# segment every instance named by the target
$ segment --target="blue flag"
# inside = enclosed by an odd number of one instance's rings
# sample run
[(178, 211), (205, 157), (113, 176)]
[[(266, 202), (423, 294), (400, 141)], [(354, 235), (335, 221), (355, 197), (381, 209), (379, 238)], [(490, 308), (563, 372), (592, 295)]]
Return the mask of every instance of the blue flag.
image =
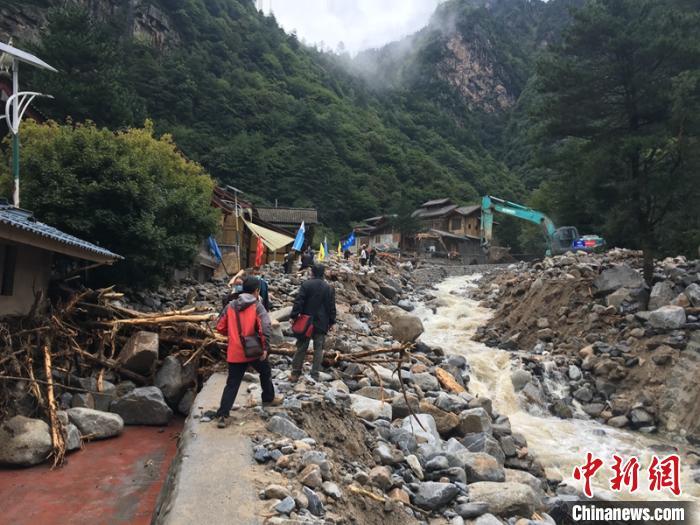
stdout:
[(222, 254), (215, 238), (211, 234), (208, 239), (209, 249), (211, 253), (218, 261), (222, 262)]
[(343, 252), (344, 251), (348, 249), (355, 244), (355, 235), (354, 230), (342, 245)]
[(305, 225), (303, 220), (296, 235), (295, 240), (293, 244), (292, 249), (296, 251), (301, 252), (304, 244), (305, 232)]

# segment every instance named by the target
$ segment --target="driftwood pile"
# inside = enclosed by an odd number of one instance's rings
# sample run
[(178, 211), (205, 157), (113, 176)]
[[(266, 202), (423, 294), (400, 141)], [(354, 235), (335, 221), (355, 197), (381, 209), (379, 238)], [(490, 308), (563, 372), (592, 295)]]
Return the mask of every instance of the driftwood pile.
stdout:
[[(0, 322), (0, 421), (13, 413), (13, 391), (28, 391), (36, 402), (37, 415), (43, 414), (51, 429), (54, 467), (62, 464), (65, 453), (64, 430), (57, 417), (59, 392), (90, 392), (84, 388), (67, 383), (69, 377), (96, 377), (97, 393), (101, 391), (105, 373), (132, 381), (139, 386), (153, 384), (153, 379), (123, 367), (119, 359), (119, 353), (132, 334), (141, 330), (159, 333), (159, 358), (174, 354), (184, 366), (194, 362), (200, 381), (209, 376), (219, 364), (225, 361), (226, 338), (215, 332), (214, 327), (218, 312), (193, 308), (159, 313), (144, 313), (122, 306), (123, 295), (112, 288), (94, 290), (89, 289), (74, 293), (66, 300), (52, 306), (47, 315), (7, 319)], [(400, 363), (408, 358), (413, 345), (397, 345), (392, 347), (347, 354), (331, 351), (325, 353), (324, 366), (336, 366), (346, 363), (357, 363), (371, 368), (376, 364), (386, 365), (395, 364), (400, 377)], [(270, 355), (291, 357), (295, 352), (292, 344), (284, 343), (271, 348)]]

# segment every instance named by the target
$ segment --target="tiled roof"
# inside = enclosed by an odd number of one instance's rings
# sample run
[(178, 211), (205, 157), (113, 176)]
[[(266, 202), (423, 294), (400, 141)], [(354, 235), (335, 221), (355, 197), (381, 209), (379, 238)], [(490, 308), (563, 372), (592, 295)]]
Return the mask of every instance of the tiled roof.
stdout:
[(456, 209), (455, 211), (460, 214), (464, 216), (470, 215), (475, 212), (481, 209), (481, 205), (471, 205), (467, 206), (463, 206)]
[(260, 219), (275, 224), (301, 224), (302, 220), (306, 224), (317, 224), (318, 220), (317, 209), (311, 208), (269, 207), (271, 208), (255, 207)]
[(63, 232), (53, 227), (38, 221), (34, 218), (31, 212), (5, 204), (0, 204), (0, 224), (4, 224), (16, 229), (24, 231), (39, 237), (56, 241), (62, 244), (76, 248), (103, 258), (108, 258), (114, 260), (124, 258), (106, 249)]
[(439, 208), (425, 209), (427, 208), (421, 208), (413, 212), (412, 217), (425, 218), (437, 217), (442, 216), (456, 209), (457, 205), (453, 204), (449, 204)]
[(449, 198), (443, 198), (439, 199), (436, 199), (428, 201), (422, 204), (421, 207), (428, 207), (446, 204), (451, 203), (451, 199)]

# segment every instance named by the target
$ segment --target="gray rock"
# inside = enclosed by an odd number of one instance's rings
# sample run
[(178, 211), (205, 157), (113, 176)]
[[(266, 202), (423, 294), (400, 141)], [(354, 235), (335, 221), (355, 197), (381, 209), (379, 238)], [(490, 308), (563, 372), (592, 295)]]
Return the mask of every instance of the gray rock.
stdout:
[(376, 461), (381, 464), (386, 465), (395, 465), (402, 462), (404, 460), (404, 456), (397, 450), (384, 443), (379, 443), (379, 445), (374, 449), (373, 454)]
[(479, 433), (483, 432), (487, 433), (491, 433), (491, 420), (487, 412), (482, 408), (472, 408), (464, 411), (460, 413), (460, 422), (459, 431), (462, 436), (471, 433)]
[(444, 506), (452, 501), (459, 491), (455, 485), (451, 483), (431, 482), (421, 482), (413, 497), (413, 503), (419, 507), (430, 510), (434, 510)]
[(281, 323), (289, 320), (291, 316), (292, 306), (282, 308), (269, 312), (269, 316), (271, 320), (275, 320)]
[(568, 375), (571, 380), (575, 381), (579, 380), (582, 376), (582, 373), (578, 366), (571, 364), (573, 365), (569, 365), (568, 371)]
[(178, 404), (177, 409), (180, 414), (187, 416), (190, 412), (196, 396), (196, 393), (194, 389), (188, 389), (185, 393)]
[(441, 391), (438, 395), (434, 405), (445, 411), (455, 413), (459, 413), (468, 408), (468, 402), (464, 399), (462, 397)]
[(86, 408), (95, 409), (95, 403), (93, 395), (90, 393), (75, 393), (72, 398), (71, 407), (76, 408)]
[(412, 374), (412, 380), (414, 384), (421, 388), (422, 391), (427, 392), (440, 390), (440, 386), (438, 381), (436, 377), (430, 373), (426, 372), (422, 373)]
[(642, 276), (636, 271), (628, 265), (623, 264), (605, 270), (596, 278), (593, 284), (599, 295), (606, 295), (624, 287), (630, 289), (639, 288), (645, 285)]
[(521, 369), (516, 369), (511, 375), (511, 381), (516, 392), (522, 390), (532, 379), (531, 373), (525, 370)]
[(669, 330), (682, 328), (686, 321), (686, 317), (684, 307), (668, 305), (657, 309), (651, 312), (649, 316), (649, 323), (655, 328)]
[(588, 386), (583, 386), (576, 390), (573, 395), (575, 399), (585, 403), (590, 402), (593, 398), (593, 393)]
[(382, 308), (382, 315), (390, 324), (392, 328), (392, 337), (397, 340), (403, 342), (413, 342), (423, 333), (424, 329), (423, 325), (419, 317), (407, 313), (399, 307)]
[(184, 391), (186, 385), (184, 379), (182, 366), (179, 361), (175, 356), (170, 355), (165, 358), (155, 377), (155, 386), (161, 390), (168, 404), (176, 407)]
[(692, 283), (686, 287), (684, 292), (686, 296), (694, 307), (700, 307), (700, 285), (696, 283)]
[[(474, 521), (474, 525), (502, 525), (503, 522), (491, 513), (487, 513), (480, 516)], [(530, 521), (527, 523), (532, 524), (539, 522), (535, 522)]]
[(631, 410), (629, 414), (629, 418), (632, 425), (637, 428), (652, 425), (654, 422), (654, 417), (645, 410), (641, 408), (636, 408)]
[(111, 403), (117, 396), (117, 389), (115, 385), (109, 381), (103, 380), (102, 383), (102, 389), (98, 394), (97, 392), (93, 393), (94, 403), (95, 404), (94, 408), (103, 411), (109, 411)]
[(389, 439), (391, 443), (396, 445), (401, 450), (405, 453), (413, 453), (417, 448), (417, 442), (415, 437), (412, 432), (403, 428), (390, 427)]
[(315, 491), (305, 486), (303, 488), (303, 493), (308, 500), (308, 509), (313, 515), (318, 517), (323, 516), (325, 512), (323, 504), (318, 496)]
[(15, 466), (29, 466), (39, 464), (47, 459), (52, 449), (52, 443), (50, 431), (48, 424), (41, 420), (28, 418), (21, 415), (17, 415), (5, 421), (0, 426), (0, 464)]
[(392, 416), (392, 405), (388, 403), (354, 394), (350, 394), (349, 397), (350, 398), (352, 411), (359, 417), (370, 421), (374, 421), (378, 419), (383, 419), (390, 420)]
[(336, 483), (329, 481), (327, 481), (322, 484), (322, 489), (325, 494), (337, 500), (342, 498), (342, 491)]
[(605, 405), (601, 403), (589, 403), (582, 406), (583, 411), (588, 415), (593, 418), (599, 417), (602, 412), (605, 408)]
[(402, 419), (409, 416), (413, 412), (414, 414), (419, 412), (419, 401), (417, 397), (410, 394), (406, 394), (406, 399), (401, 393), (393, 398), (391, 407), (392, 413), (392, 419)]
[(137, 388), (124, 396), (113, 401), (110, 408), (112, 412), (120, 415), (126, 425), (153, 425), (160, 426), (168, 424), (174, 413), (166, 403), (162, 392), (156, 386), (145, 387)]
[(268, 430), (275, 433), (289, 438), (295, 440), (299, 440), (308, 437), (308, 434), (287, 418), (276, 415), (270, 418), (267, 425)]
[(481, 433), (466, 434), (460, 443), (470, 452), (484, 452), (496, 458), (500, 464), (503, 464), (505, 460), (505, 454), (496, 440), (489, 434), (483, 432)]
[(663, 282), (658, 282), (652, 287), (649, 298), (648, 310), (655, 310), (663, 306), (669, 305), (676, 296), (673, 290), (673, 283), (669, 281), (661, 281)]
[(626, 426), (629, 422), (628, 418), (624, 415), (619, 415), (621, 416), (614, 416), (607, 420), (607, 424), (613, 427), (618, 428), (622, 428)]
[[(440, 443), (441, 441), (434, 418), (428, 414), (418, 414), (415, 416), (409, 416), (403, 419), (402, 422), (401, 428), (413, 433), (418, 441), (422, 441), (431, 444)], [(420, 425), (416, 419), (416, 418), (420, 421)]]
[(139, 331), (132, 335), (122, 349), (117, 360), (127, 369), (143, 375), (150, 375), (154, 365), (158, 358), (159, 338), (158, 333), (145, 331)]
[(379, 286), (380, 292), (387, 298), (392, 300), (398, 295), (399, 291), (394, 288), (393, 287), (386, 284), (383, 284)]
[(493, 456), (482, 452), (468, 453), (463, 455), (464, 465), (468, 483), (483, 481), (488, 481), (499, 482), (505, 480), (505, 473), (504, 469)]
[(459, 505), (455, 508), (455, 512), (463, 518), (466, 519), (473, 519), (478, 517), (484, 514), (488, 511), (488, 505), (484, 502), (469, 502), (467, 503), (463, 503)]
[(102, 439), (112, 437), (118, 435), (123, 431), (124, 423), (123, 419), (117, 414), (105, 412), (87, 408), (71, 408), (66, 411), (70, 420), (80, 431), (83, 438), (96, 439)]
[(531, 516), (535, 510), (541, 506), (541, 502), (531, 487), (523, 483), (511, 482), (478, 482), (469, 485), (469, 498), (473, 501), (485, 502), (488, 506), (489, 512), (500, 516)]
[(445, 470), (449, 468), (449, 464), (448, 459), (444, 456), (437, 456), (427, 461), (425, 465), (425, 469), (430, 472), (433, 471)]
[(276, 484), (272, 484), (267, 486), (263, 491), (263, 497), (266, 499), (278, 499), (282, 500), (287, 497), (291, 496), (291, 492), (286, 488), (280, 485)]
[(69, 423), (66, 427), (66, 437), (65, 441), (66, 451), (71, 451), (76, 450), (81, 448), (82, 444), (82, 440), (80, 432), (76, 426)]
[(408, 312), (414, 311), (415, 307), (410, 301), (403, 299), (398, 301), (397, 305), (404, 310)]
[(296, 503), (293, 497), (287, 496), (277, 504), (274, 508), (278, 513), (287, 515), (291, 513), (296, 507)]

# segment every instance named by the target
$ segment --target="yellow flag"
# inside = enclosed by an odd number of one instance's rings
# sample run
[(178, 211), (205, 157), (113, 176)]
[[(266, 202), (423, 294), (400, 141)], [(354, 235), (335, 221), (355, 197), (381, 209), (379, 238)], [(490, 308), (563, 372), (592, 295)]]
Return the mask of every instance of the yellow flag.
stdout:
[(320, 261), (324, 261), (325, 259), (325, 252), (324, 248), (323, 243), (320, 243), (319, 253), (318, 260)]
[(339, 240), (337, 251), (337, 253), (340, 257), (342, 254), (342, 249), (341, 242)]

